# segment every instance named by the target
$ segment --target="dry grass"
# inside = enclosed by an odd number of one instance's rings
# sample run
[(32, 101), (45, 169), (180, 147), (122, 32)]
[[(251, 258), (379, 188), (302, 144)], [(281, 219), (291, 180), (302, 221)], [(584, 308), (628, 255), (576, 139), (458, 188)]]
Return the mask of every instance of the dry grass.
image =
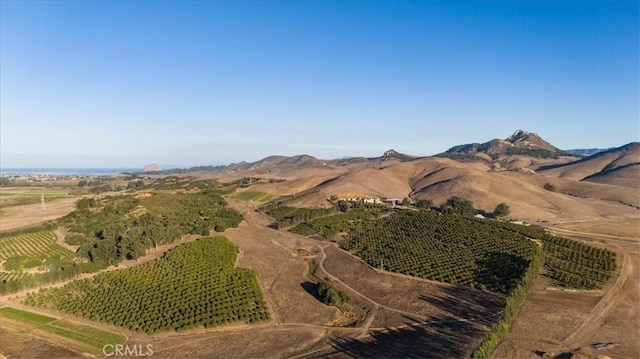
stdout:
[[(616, 239), (611, 227), (606, 234), (598, 233), (588, 234), (582, 233), (577, 239), (616, 251), (624, 260), (619, 261), (619, 269), (617, 275), (603, 291), (581, 291), (575, 292), (546, 290), (547, 284), (544, 278), (539, 278), (535, 288), (529, 295), (516, 321), (507, 337), (495, 352), (494, 358), (535, 358), (535, 351), (558, 354), (580, 349), (579, 353), (585, 358), (595, 358), (602, 354), (615, 358), (636, 358), (640, 353), (640, 344), (637, 339), (640, 328), (640, 308), (637, 304), (640, 300), (640, 250), (636, 242)], [(600, 351), (596, 351), (591, 348), (592, 343), (619, 343), (617, 347)]]
[(0, 231), (5, 231), (34, 225), (58, 218), (72, 212), (75, 208), (75, 202), (78, 198), (64, 198), (52, 202), (46, 203), (46, 210), (42, 212), (40, 203), (12, 207), (4, 209), (0, 219)]
[(307, 279), (308, 264), (305, 260), (293, 254), (298, 248), (311, 253), (317, 245), (315, 241), (289, 233), (277, 231), (266, 227), (272, 221), (262, 214), (254, 211), (253, 207), (245, 202), (236, 200), (229, 200), (230, 205), (241, 212), (246, 219), (238, 228), (228, 230), (225, 234), (229, 240), (238, 245), (241, 251), (239, 266), (256, 270), (262, 286), (275, 314), (276, 323), (306, 323), (318, 325), (324, 325), (334, 320), (338, 315), (337, 310), (321, 303), (305, 290), (302, 285)]
[(35, 337), (30, 333), (25, 333), (10, 331), (8, 329), (0, 328), (0, 353), (8, 358), (40, 359), (43, 358), (66, 358), (70, 359), (81, 358), (85, 358), (85, 356), (65, 348), (60, 345), (53, 345), (46, 341)]

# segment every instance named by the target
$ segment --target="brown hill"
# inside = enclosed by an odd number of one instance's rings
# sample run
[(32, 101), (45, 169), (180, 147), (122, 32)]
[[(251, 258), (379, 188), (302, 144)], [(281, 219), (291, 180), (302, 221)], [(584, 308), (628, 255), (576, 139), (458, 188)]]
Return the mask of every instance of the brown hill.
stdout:
[(213, 172), (229, 175), (248, 176), (254, 175), (275, 174), (289, 173), (298, 170), (315, 169), (332, 170), (333, 166), (327, 161), (320, 160), (310, 155), (282, 156), (275, 155), (253, 162), (242, 162), (213, 168)]
[[(302, 206), (327, 205), (329, 196), (344, 193), (360, 193), (371, 197), (430, 199), (436, 204), (440, 204), (453, 195), (473, 201), (476, 208), (491, 212), (498, 203), (505, 202), (512, 208), (512, 217), (526, 220), (532, 222), (543, 221), (595, 219), (623, 217), (624, 218), (637, 217), (640, 200), (637, 190), (629, 187), (581, 181), (538, 174), (534, 172), (492, 171), (486, 163), (463, 163), (449, 159), (433, 157), (407, 162), (395, 162), (385, 166), (370, 166), (335, 174), (331, 177), (318, 178), (311, 175), (305, 179), (299, 178), (291, 183), (266, 184), (260, 189), (272, 193), (277, 192), (285, 187), (294, 187), (298, 192), (310, 189), (317, 191), (291, 204)], [(546, 182), (551, 182), (558, 188), (558, 192), (553, 192), (543, 189)]]
[(567, 155), (562, 151), (541, 138), (539, 135), (521, 130), (517, 130), (510, 136), (503, 140), (499, 139), (495, 139), (484, 143), (475, 143), (455, 146), (437, 156), (459, 159), (474, 159), (475, 156), (478, 159), (488, 160), (487, 157), (492, 160), (502, 159), (506, 156), (517, 155), (522, 155), (539, 158), (556, 158), (560, 156)]
[(539, 172), (547, 176), (551, 176), (589, 182), (623, 186), (635, 188), (640, 188), (640, 143), (634, 142), (623, 146), (606, 151), (569, 163), (562, 165), (556, 165), (544, 166), (539, 169)]

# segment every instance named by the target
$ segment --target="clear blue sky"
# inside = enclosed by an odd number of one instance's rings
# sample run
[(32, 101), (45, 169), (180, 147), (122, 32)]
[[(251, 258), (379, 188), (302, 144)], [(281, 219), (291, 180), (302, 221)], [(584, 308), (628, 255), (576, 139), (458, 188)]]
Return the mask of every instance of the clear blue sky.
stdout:
[(185, 166), (251, 161), (273, 154), (308, 154), (327, 159), (348, 156), (375, 156), (390, 148), (416, 155), (432, 155), (458, 144), (504, 138), (519, 128), (538, 133), (559, 148), (612, 147), (639, 140), (639, 10), (637, 1), (347, 2), (223, 2), (63, 1), (32, 2), (0, 1), (0, 108), (0, 167), (140, 167), (150, 163)]

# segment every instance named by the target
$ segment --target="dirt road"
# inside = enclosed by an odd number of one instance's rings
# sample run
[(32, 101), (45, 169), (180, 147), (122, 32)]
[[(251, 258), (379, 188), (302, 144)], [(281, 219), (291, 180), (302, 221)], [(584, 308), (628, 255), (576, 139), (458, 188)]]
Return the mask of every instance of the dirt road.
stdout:
[(569, 348), (577, 347), (580, 344), (584, 344), (585, 340), (600, 326), (605, 317), (621, 299), (624, 295), (625, 290), (627, 290), (629, 285), (629, 278), (633, 271), (633, 267), (627, 255), (623, 255), (620, 274), (619, 275), (609, 290), (593, 309), (586, 320), (581, 323), (576, 329), (563, 340), (563, 345)]

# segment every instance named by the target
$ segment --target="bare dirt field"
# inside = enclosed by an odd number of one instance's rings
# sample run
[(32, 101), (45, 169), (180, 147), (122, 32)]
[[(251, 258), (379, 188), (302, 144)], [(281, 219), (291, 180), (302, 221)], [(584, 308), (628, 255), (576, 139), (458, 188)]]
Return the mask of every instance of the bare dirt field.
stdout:
[(586, 235), (590, 238), (600, 238), (622, 240), (635, 241), (640, 242), (640, 217), (632, 217), (628, 218), (599, 220), (588, 220), (561, 222), (553, 225), (554, 229), (559, 235), (574, 236)]
[(328, 329), (298, 326), (291, 326), (275, 327), (270, 326), (266, 327), (253, 327), (242, 330), (231, 330), (219, 332), (212, 332), (204, 334), (198, 333), (191, 333), (177, 336), (163, 337), (137, 338), (128, 343), (132, 344), (153, 345), (153, 358), (270, 358), (290, 358), (315, 350), (325, 345)]
[(445, 306), (445, 302), (459, 301), (459, 308), (465, 308), (465, 318), (489, 318), (488, 323), (492, 322), (495, 314), (500, 311), (503, 303), (503, 296), (485, 291), (475, 290), (462, 286), (457, 286), (409, 277), (404, 275), (375, 270), (357, 258), (331, 244), (323, 248), (326, 255), (321, 267), (328, 274), (338, 279), (347, 286), (382, 305), (400, 311), (408, 312), (417, 315), (426, 320), (431, 317), (441, 315), (448, 315), (459, 318), (462, 313), (456, 313), (453, 305)]
[[(413, 353), (419, 357), (429, 356), (446, 358), (455, 357), (468, 357), (499, 317), (505, 299), (501, 296), (493, 293), (471, 289), (466, 287), (444, 284), (376, 270), (352, 255), (331, 245), (327, 245), (322, 248), (324, 256), (320, 257), (317, 274), (336, 284), (353, 297), (361, 297), (370, 302), (371, 313), (369, 319), (371, 327), (395, 327), (391, 330), (375, 331), (370, 335), (359, 338), (335, 338), (331, 341), (332, 349), (325, 352), (329, 357), (348, 355), (380, 357), (386, 357), (393, 353)], [(408, 350), (409, 347), (421, 349), (416, 351)]]
[(46, 210), (42, 211), (41, 204), (32, 204), (3, 208), (2, 216), (0, 214), (0, 231), (5, 231), (33, 225), (56, 219), (69, 213), (75, 209), (75, 203), (78, 198), (69, 197), (46, 203)]
[(238, 266), (256, 270), (261, 284), (266, 293), (268, 301), (274, 311), (277, 322), (282, 323), (305, 323), (321, 325), (326, 325), (338, 316), (337, 310), (321, 303), (305, 290), (302, 285), (307, 281), (306, 275), (308, 270), (307, 261), (297, 255), (297, 250), (312, 252), (317, 245), (316, 241), (289, 233), (274, 230), (266, 227), (271, 223), (271, 219), (258, 212), (248, 203), (235, 200), (228, 200), (231, 206), (240, 211), (245, 219), (237, 229), (230, 229), (224, 234), (233, 242), (240, 247), (242, 253)]
[(70, 359), (85, 358), (85, 356), (64, 348), (50, 344), (50, 342), (40, 339), (34, 338), (32, 334), (21, 333), (10, 331), (4, 328), (0, 328), (0, 357), (13, 358), (33, 359), (50, 358)]

